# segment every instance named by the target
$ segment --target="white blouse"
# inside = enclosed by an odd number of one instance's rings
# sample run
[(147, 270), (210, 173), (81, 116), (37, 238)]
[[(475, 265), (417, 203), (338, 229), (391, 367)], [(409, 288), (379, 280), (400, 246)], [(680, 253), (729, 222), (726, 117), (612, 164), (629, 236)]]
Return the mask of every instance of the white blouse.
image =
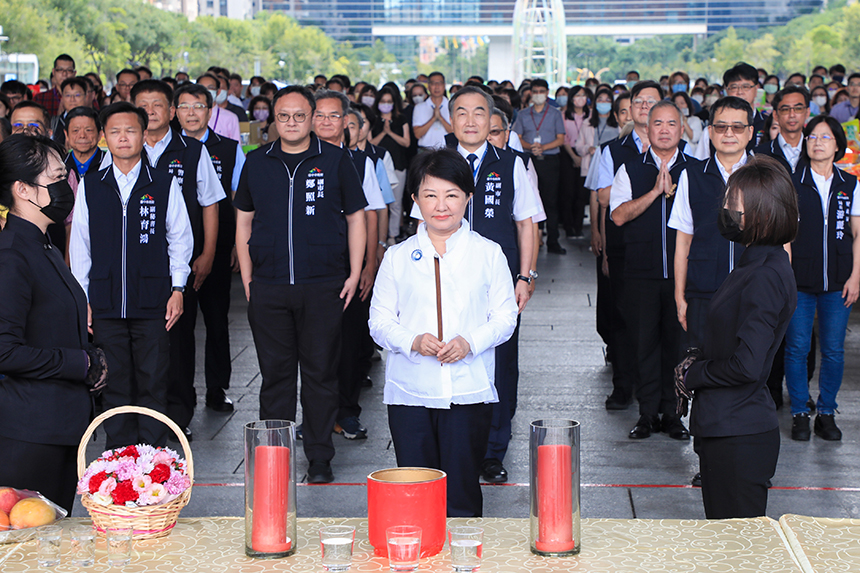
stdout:
[(413, 339), (425, 333), (437, 335), (436, 290), (434, 256), (436, 252), (422, 222), (416, 235), (388, 249), (380, 266), (374, 287), (369, 320), (370, 334), (379, 345), (388, 350), (383, 403), (391, 405), (409, 405), (448, 409), (451, 404), (498, 402), (498, 396), (494, 384), (495, 347), (508, 340), (515, 329), (518, 311), (510, 271), (501, 249), (497, 244), (470, 230), (468, 223), (463, 219), (460, 228), (446, 241), (446, 253), (440, 259), (443, 329), (444, 343), (460, 335), (470, 344), (470, 353), (461, 361), (444, 365), (434, 356), (424, 356), (412, 350)]

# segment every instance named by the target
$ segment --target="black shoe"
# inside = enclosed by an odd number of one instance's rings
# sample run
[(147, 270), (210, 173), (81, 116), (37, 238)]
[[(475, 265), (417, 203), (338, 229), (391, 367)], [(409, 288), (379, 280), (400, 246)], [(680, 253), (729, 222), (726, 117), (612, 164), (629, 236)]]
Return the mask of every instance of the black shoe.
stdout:
[(563, 255), (566, 254), (566, 250), (557, 243), (555, 244), (547, 244), (547, 251), (550, 253)]
[(331, 465), (329, 461), (311, 461), (307, 473), (307, 483), (316, 484), (331, 483), (334, 479), (333, 473), (331, 469)]
[(701, 487), (702, 485), (702, 479), (701, 472), (697, 472), (693, 477), (691, 481), (691, 485), (694, 487)]
[(218, 394), (207, 394), (206, 403), (206, 407), (217, 412), (228, 413), (234, 411), (234, 406), (231, 400), (224, 394), (223, 389)]
[(611, 411), (616, 411), (627, 410), (632, 402), (632, 398), (626, 398), (614, 392), (605, 399), (605, 409)]
[(650, 437), (652, 431), (659, 431), (660, 424), (658, 417), (650, 417), (646, 415), (641, 415), (637, 423), (627, 436), (631, 439), (644, 439)]
[[(192, 442), (193, 436), (192, 431), (187, 427), (183, 427), (182, 430), (185, 437), (188, 442)], [(173, 442), (179, 442), (179, 438), (171, 431), (168, 435), (168, 439)]]
[(683, 441), (688, 441), (690, 437), (689, 431), (684, 425), (681, 420), (680, 417), (667, 415), (664, 414), (661, 423), (661, 430), (669, 435), (670, 438)]
[(835, 423), (835, 416), (832, 414), (819, 414), (815, 417), (814, 426), (814, 432), (816, 436), (828, 441), (840, 441), (842, 438), (842, 433)]
[(810, 429), (809, 413), (800, 413), (793, 416), (791, 435), (791, 440), (802, 441), (809, 441), (811, 436)]
[(504, 483), (508, 481), (508, 473), (500, 461), (494, 458), (482, 460), (481, 476), (486, 483)]

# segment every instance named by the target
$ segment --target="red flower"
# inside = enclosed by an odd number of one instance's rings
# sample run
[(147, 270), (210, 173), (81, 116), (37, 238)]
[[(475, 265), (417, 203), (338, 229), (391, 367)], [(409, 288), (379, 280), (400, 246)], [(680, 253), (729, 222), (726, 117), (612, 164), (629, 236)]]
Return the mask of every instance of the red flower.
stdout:
[(163, 483), (169, 479), (171, 474), (169, 466), (165, 464), (157, 464), (154, 468), (149, 475), (154, 483)]
[(93, 494), (98, 492), (100, 486), (108, 477), (107, 472), (103, 471), (92, 476), (89, 482), (89, 493)]
[(117, 484), (111, 495), (115, 505), (123, 505), (128, 501), (138, 501), (138, 494), (134, 489), (131, 480), (127, 480)]
[(136, 461), (140, 455), (135, 445), (130, 445), (123, 449), (123, 450), (116, 453), (117, 457), (120, 458), (128, 456), (133, 457)]

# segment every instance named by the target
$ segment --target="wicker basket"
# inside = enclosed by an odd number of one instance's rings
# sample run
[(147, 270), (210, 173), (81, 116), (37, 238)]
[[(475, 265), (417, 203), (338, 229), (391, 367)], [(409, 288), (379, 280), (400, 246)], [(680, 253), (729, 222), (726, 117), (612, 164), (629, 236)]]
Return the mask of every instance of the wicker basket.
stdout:
[(107, 419), (119, 414), (139, 414), (149, 416), (167, 425), (177, 436), (182, 446), (185, 456), (187, 473), (192, 485), (175, 499), (167, 503), (156, 505), (131, 508), (115, 505), (106, 506), (95, 503), (89, 493), (82, 494), (81, 499), (82, 505), (88, 510), (95, 526), (100, 532), (117, 527), (130, 527), (134, 529), (133, 537), (138, 540), (159, 538), (168, 536), (175, 525), (180, 512), (190, 500), (194, 477), (194, 470), (192, 454), (189, 443), (180, 428), (165, 415), (150, 409), (134, 406), (122, 406), (106, 411), (92, 421), (81, 439), (77, 454), (77, 471), (80, 479), (86, 470), (85, 456), (87, 443), (98, 426)]

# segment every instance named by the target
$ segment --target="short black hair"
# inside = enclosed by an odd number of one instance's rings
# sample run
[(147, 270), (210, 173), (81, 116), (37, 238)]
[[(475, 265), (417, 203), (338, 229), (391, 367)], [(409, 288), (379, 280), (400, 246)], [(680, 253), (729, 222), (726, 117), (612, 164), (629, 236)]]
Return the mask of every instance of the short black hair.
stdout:
[(662, 100), (663, 92), (662, 88), (660, 84), (652, 80), (644, 80), (637, 83), (630, 91), (631, 101), (635, 99), (640, 93), (646, 89), (653, 89), (657, 91), (660, 96)]
[(325, 81), (328, 78), (323, 74), (318, 74), (314, 76), (314, 80), (321, 78)]
[(185, 75), (186, 77), (190, 78), (190, 76), (187, 71), (183, 71), (179, 70), (181, 71), (177, 71), (175, 75), (174, 74), (174, 78), (176, 78), (181, 74)]
[(844, 75), (846, 71), (846, 69), (844, 65), (840, 64), (834, 64), (829, 70), (829, 73), (832, 77), (833, 73), (840, 73)]
[(803, 139), (802, 154), (808, 161), (807, 144), (807, 138), (820, 123), (826, 123), (830, 129), (834, 136), (837, 147), (834, 162), (837, 162), (844, 157), (847, 146), (847, 138), (843, 127), (836, 119), (828, 115), (822, 114), (812, 118), (804, 128), (803, 133), (804, 137)]
[(805, 74), (798, 72), (794, 73), (793, 73), (788, 76), (786, 82), (788, 82), (791, 78), (796, 77), (800, 77), (801, 79), (801, 83), (805, 85), (807, 81)]
[(242, 80), (242, 76), (240, 74), (236, 73), (231, 73), (228, 77), (229, 80), (236, 80), (240, 82), (241, 84)]
[(73, 67), (76, 67), (74, 58), (67, 54), (61, 54), (55, 58), (53, 66), (55, 69), (57, 66), (58, 62), (63, 61), (69, 61), (71, 62)]
[[(32, 100), (22, 100), (13, 108), (13, 112), (20, 109), (31, 108), (39, 110), (42, 113), (44, 125), (46, 130), (50, 129), (51, 123), (51, 117), (46, 108), (40, 104)], [(11, 112), (10, 117), (11, 119)]]
[(731, 109), (743, 111), (747, 114), (747, 122), (749, 125), (753, 125), (754, 112), (750, 104), (744, 99), (734, 96), (728, 96), (721, 98), (710, 107), (710, 123), (714, 124), (716, 112), (725, 109)]
[(106, 128), (108, 119), (114, 115), (125, 113), (130, 113), (136, 115), (143, 130), (146, 130), (148, 126), (148, 114), (142, 109), (128, 102), (120, 101), (109, 105), (100, 112), (99, 119), (103, 127)]
[(741, 80), (747, 80), (757, 84), (759, 75), (758, 70), (751, 65), (745, 62), (739, 62), (734, 66), (726, 71), (723, 76), (723, 86), (726, 87), (729, 83)]
[(630, 70), (625, 74), (625, 78), (630, 75), (633, 74), (635, 74), (638, 79), (640, 76), (639, 72), (636, 70)]
[[(314, 102), (317, 102), (327, 99), (334, 99), (340, 102), (342, 110), (342, 114), (346, 114), (349, 110), (350, 102), (346, 95), (338, 91), (326, 89), (316, 91), (313, 95)], [(313, 110), (315, 110), (314, 106)]]
[(159, 93), (165, 96), (169, 105), (173, 105), (173, 90), (167, 83), (157, 79), (150, 79), (137, 82), (131, 90), (130, 95), (132, 102), (134, 102), (139, 94), (144, 93)]
[(199, 84), (202, 79), (207, 78), (214, 80), (216, 84), (220, 90), (220, 81), (217, 75), (209, 72), (200, 75), (194, 82)]
[(494, 111), (501, 111), (505, 116), (508, 124), (512, 123), (513, 112), (513, 108), (511, 104), (505, 99), (498, 95), (493, 95), (494, 107)]
[(847, 81), (848, 82), (849, 82), (853, 79), (855, 79), (860, 78), (860, 72), (854, 72), (848, 76)]
[(269, 82), (264, 82), (260, 87), (260, 91), (261, 95), (265, 93), (272, 92), (270, 93), (275, 94), (280, 90), (275, 83)]
[(359, 112), (363, 114), (367, 121), (371, 126), (376, 122), (376, 113), (371, 107), (361, 103), (354, 102), (350, 104), (350, 112), (352, 113)]
[(140, 81), (140, 77), (139, 73), (135, 70), (130, 68), (125, 68), (116, 73), (116, 79), (118, 82), (121, 75), (132, 75), (136, 77), (137, 81)]
[(443, 148), (438, 150), (418, 155), (411, 162), (407, 179), (407, 191), (411, 197), (417, 197), (421, 185), (427, 176), (435, 177), (451, 183), (459, 188), (469, 197), (474, 194), (474, 186), (473, 173), (465, 159), (454, 149)]
[(12, 129), (11, 122), (5, 117), (0, 117), (0, 141), (4, 140), (12, 135)]
[(331, 90), (334, 88), (330, 87), (335, 84), (340, 85), (342, 89), (343, 88), (347, 87), (341, 80), (335, 77), (332, 77), (332, 78), (326, 81), (325, 86), (326, 89)]
[(204, 86), (194, 83), (186, 83), (179, 87), (173, 94), (172, 105), (175, 107), (179, 105), (180, 96), (184, 94), (188, 94), (199, 97), (204, 97), (207, 107), (212, 108), (214, 103), (211, 93)]
[(445, 77), (443, 73), (439, 71), (433, 71), (427, 76), (429, 81), (432, 77), (437, 76), (441, 77), (443, 81), (445, 81)]
[(0, 93), (7, 94), (15, 94), (23, 96), (27, 100), (32, 100), (32, 92), (26, 84), (17, 80), (7, 80), (0, 85)]
[(175, 91), (178, 85), (177, 80), (176, 82), (175, 78), (168, 76), (164, 77), (160, 80), (166, 83)]
[(536, 87), (542, 87), (548, 90), (549, 90), (549, 86), (547, 81), (541, 78), (536, 78), (531, 81), (530, 85), (530, 89), (532, 89), (532, 90)]
[(792, 85), (788, 85), (776, 93), (772, 101), (772, 106), (775, 111), (778, 108), (782, 100), (785, 96), (796, 93), (801, 94), (804, 98), (805, 106), (809, 108), (810, 98), (810, 93), (806, 88)]
[(137, 73), (143, 72), (148, 73), (152, 78), (153, 74), (150, 68), (144, 65), (140, 65), (140, 66), (135, 67), (135, 70), (139, 72)]
[(279, 99), (290, 94), (297, 93), (304, 97), (309, 103), (312, 114), (316, 108), (316, 104), (313, 93), (303, 85), (291, 85), (278, 90), (277, 92), (272, 100), (272, 110), (274, 110), (275, 105)]
[(61, 94), (66, 87), (72, 86), (76, 86), (81, 88), (85, 93), (91, 89), (91, 85), (82, 77), (74, 77), (66, 79), (62, 82), (60, 90)]
[(468, 81), (476, 81), (481, 84), (484, 84), (485, 82), (483, 77), (479, 75), (473, 75), (468, 78)]
[(65, 121), (65, 129), (68, 130), (71, 120), (80, 117), (86, 117), (93, 120), (98, 131), (102, 131), (102, 125), (98, 113), (91, 107), (80, 106), (68, 112), (64, 119)]
[(35, 184), (36, 180), (47, 168), (49, 155), (52, 150), (56, 152), (61, 160), (65, 157), (65, 151), (55, 142), (46, 136), (38, 135), (15, 134), (4, 139), (0, 145), (0, 204), (10, 208), (14, 206), (15, 201), (12, 189), (14, 183), (20, 181), (30, 184)]

